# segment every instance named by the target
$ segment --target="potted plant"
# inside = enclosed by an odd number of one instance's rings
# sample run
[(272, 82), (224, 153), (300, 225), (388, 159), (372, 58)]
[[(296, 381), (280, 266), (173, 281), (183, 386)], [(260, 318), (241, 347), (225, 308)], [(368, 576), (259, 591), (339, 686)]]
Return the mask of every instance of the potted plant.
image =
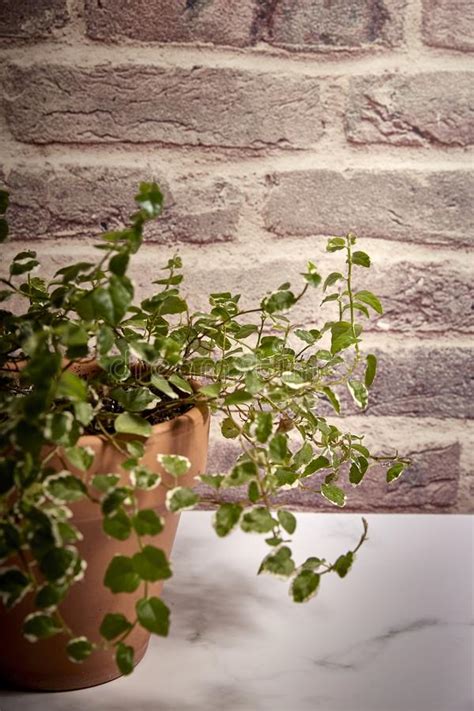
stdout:
[[(264, 535), (268, 550), (258, 571), (288, 578), (291, 597), (301, 603), (315, 595), (324, 574), (346, 575), (368, 531), (364, 519), (360, 541), (332, 562), (315, 557), (295, 562), (290, 546), (296, 527), (296, 517), (275, 499), (278, 492), (295, 486), (313, 490), (338, 507), (344, 507), (347, 487), (359, 485), (370, 466), (383, 461), (388, 482), (399, 477), (408, 463), (398, 455), (374, 456), (356, 433), (344, 432), (326, 420), (328, 407), (340, 414), (339, 392), (346, 390), (360, 408), (365, 409), (378, 362), (373, 354), (362, 355), (360, 318), (383, 310), (379, 299), (369, 291), (353, 289), (353, 271), (370, 267), (370, 256), (356, 249), (354, 235), (330, 238), (326, 250), (344, 255), (345, 267), (323, 279), (310, 261), (298, 293), (286, 282), (253, 307), (241, 308), (239, 294), (211, 293), (207, 312), (192, 312), (181, 290), (182, 266), (179, 256), (171, 258), (153, 283), (157, 290), (135, 306), (133, 285), (127, 274), (130, 257), (139, 250), (146, 221), (158, 217), (164, 202), (157, 184), (142, 183), (136, 198), (138, 208), (124, 229), (101, 235), (98, 260), (66, 265), (49, 282), (34, 273), (38, 265), (35, 251), (17, 253), (2, 281), (1, 301), (13, 300), (13, 311), (1, 310), (0, 355), (1, 404), (0, 497), (0, 673), (9, 680), (30, 688), (63, 689), (86, 687), (130, 672), (145, 651), (150, 633), (168, 634), (170, 612), (160, 597), (161, 585), (171, 574), (169, 557), (180, 511), (194, 507), (200, 500), (193, 487), (198, 479), (221, 493), (235, 487), (238, 496), (217, 506), (213, 525), (218, 536), (226, 536), (236, 527)], [(209, 415), (219, 416), (222, 436), (240, 441), (240, 454), (230, 473), (205, 473)], [(309, 293), (324, 292), (321, 304), (336, 307), (333, 316), (319, 327), (306, 329), (292, 323), (287, 313)], [(0, 192), (0, 216), (7, 211), (8, 195)], [(0, 238), (7, 238), (7, 221), (0, 217)]]

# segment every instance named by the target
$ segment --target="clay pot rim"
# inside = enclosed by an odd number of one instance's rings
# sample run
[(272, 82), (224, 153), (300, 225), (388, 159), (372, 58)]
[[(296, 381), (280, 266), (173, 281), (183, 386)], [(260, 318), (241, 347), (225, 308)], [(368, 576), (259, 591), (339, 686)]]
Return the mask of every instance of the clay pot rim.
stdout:
[[(178, 429), (182, 431), (193, 429), (199, 421), (201, 419), (205, 421), (209, 415), (209, 409), (205, 403), (200, 403), (195, 405), (187, 411), (168, 420), (152, 425), (152, 432), (146, 437), (124, 433), (118, 436), (126, 441), (135, 440), (135, 439), (147, 441), (156, 436), (164, 433), (172, 429)], [(85, 434), (80, 436), (76, 444), (80, 446), (86, 446), (90, 443), (100, 440), (105, 442), (109, 441), (106, 435), (100, 434)], [(117, 437), (117, 433), (113, 436)]]

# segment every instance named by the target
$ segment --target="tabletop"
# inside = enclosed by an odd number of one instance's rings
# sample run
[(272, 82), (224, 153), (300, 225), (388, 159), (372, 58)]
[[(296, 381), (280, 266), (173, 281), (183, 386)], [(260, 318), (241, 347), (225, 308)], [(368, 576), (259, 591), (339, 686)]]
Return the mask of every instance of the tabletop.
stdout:
[[(90, 708), (99, 711), (466, 711), (474, 709), (473, 676), (473, 517), (454, 515), (368, 515), (369, 536), (346, 579), (325, 575), (317, 595), (305, 604), (294, 604), (288, 594), (288, 583), (268, 575), (255, 575), (261, 559), (269, 551), (261, 536), (234, 531), (227, 539), (218, 539), (211, 527), (212, 512), (186, 512), (182, 516), (173, 555), (173, 577), (167, 584), (164, 596), (173, 613), (169, 638), (153, 638), (147, 654), (131, 676), (86, 690), (49, 694), (0, 689), (0, 711), (77, 711)], [(330, 559), (353, 546), (361, 532), (360, 515), (299, 513), (294, 549), (298, 561), (309, 554)]]

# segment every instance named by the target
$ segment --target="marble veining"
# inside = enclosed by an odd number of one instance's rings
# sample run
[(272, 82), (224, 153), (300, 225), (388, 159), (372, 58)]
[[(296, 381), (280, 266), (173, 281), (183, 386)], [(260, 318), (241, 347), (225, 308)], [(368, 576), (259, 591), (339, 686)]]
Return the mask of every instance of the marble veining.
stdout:
[[(172, 629), (168, 639), (153, 639), (149, 651), (132, 676), (87, 690), (53, 694), (27, 693), (11, 689), (0, 690), (0, 711), (81, 711), (85, 708), (105, 711), (473, 711), (473, 518), (467, 516), (369, 515), (369, 538), (346, 580), (326, 575), (317, 597), (305, 605), (294, 605), (288, 595), (286, 582), (255, 574), (267, 546), (258, 536), (235, 532), (226, 540), (217, 539), (210, 526), (211, 512), (190, 512), (183, 515), (173, 556), (174, 576), (166, 586), (165, 597), (172, 610)], [(294, 549), (298, 561), (310, 554), (332, 557), (349, 548), (360, 536), (360, 516), (341, 514), (306, 514), (299, 514)]]

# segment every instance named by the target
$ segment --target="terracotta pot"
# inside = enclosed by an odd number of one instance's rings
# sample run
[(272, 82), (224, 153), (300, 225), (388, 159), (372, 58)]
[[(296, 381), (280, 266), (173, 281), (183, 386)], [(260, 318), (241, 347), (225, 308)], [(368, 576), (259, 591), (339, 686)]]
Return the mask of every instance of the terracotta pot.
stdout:
[[(22, 602), (7, 612), (0, 603), (0, 674), (10, 683), (31, 689), (52, 690), (72, 690), (103, 683), (120, 676), (111, 651), (96, 651), (83, 663), (74, 663), (68, 660), (65, 649), (68, 639), (64, 634), (34, 643), (29, 642), (21, 635), (21, 627), (25, 616), (34, 610), (32, 594), (28, 594)], [(81, 531), (84, 538), (77, 546), (88, 565), (84, 579), (74, 584), (59, 610), (76, 636), (84, 635), (92, 641), (100, 641), (98, 630), (105, 612), (120, 612), (132, 620), (135, 616), (135, 603), (143, 594), (142, 585), (134, 594), (124, 593), (114, 594), (102, 585), (108, 563), (115, 554), (132, 555), (137, 551), (136, 538), (132, 535), (126, 542), (110, 538), (102, 531), (102, 517), (99, 507), (87, 499), (71, 505), (74, 515), (73, 521)], [(190, 471), (179, 480), (181, 484), (191, 486), (196, 476), (204, 472), (206, 464), (209, 423), (209, 412), (205, 406), (196, 406), (182, 415), (154, 426), (152, 434), (147, 441), (143, 463), (154, 471), (161, 471), (166, 486), (173, 486), (173, 478), (160, 470), (156, 457), (159, 453), (185, 455), (192, 463)], [(128, 474), (121, 467), (122, 455), (107, 441), (98, 436), (88, 435), (80, 438), (78, 445), (91, 447), (95, 453), (94, 464), (85, 476), (89, 477), (97, 473), (118, 473), (126, 483)], [(165, 520), (164, 532), (149, 540), (170, 555), (180, 515), (168, 513), (164, 505), (166, 489), (162, 486), (141, 494), (140, 506), (155, 509)], [(146, 650), (151, 634), (137, 625), (126, 641), (135, 647), (135, 663), (139, 662)], [(162, 582), (148, 583), (150, 595), (160, 595)], [(60, 461), (53, 461), (52, 465), (57, 471), (64, 468)]]

